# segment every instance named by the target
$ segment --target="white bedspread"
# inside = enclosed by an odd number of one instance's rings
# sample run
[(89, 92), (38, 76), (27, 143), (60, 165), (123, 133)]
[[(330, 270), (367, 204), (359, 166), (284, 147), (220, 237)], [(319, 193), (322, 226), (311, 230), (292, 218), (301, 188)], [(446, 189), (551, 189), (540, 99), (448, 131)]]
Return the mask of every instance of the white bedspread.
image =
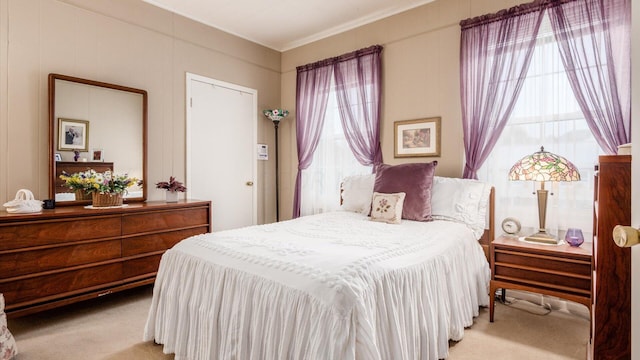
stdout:
[(334, 212), (305, 217), (289, 221), (201, 235), (186, 239), (164, 254), (155, 284), (153, 298), (143, 338), (163, 344), (165, 353), (176, 353), (175, 359), (437, 359), (448, 357), (448, 339), (461, 340), (465, 327), (471, 326), (480, 306), (488, 305), (489, 267), (481, 248), (471, 231), (462, 224), (446, 221), (423, 222), (405, 221), (397, 225), (369, 221), (366, 216), (349, 212)]

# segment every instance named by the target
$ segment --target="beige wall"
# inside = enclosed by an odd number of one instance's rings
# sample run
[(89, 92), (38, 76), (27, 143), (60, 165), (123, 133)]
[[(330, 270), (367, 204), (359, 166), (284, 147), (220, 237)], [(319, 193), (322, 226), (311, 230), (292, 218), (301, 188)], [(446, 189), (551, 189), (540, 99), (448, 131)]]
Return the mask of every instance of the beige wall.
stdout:
[[(437, 174), (444, 176), (461, 176), (464, 164), (459, 82), (459, 64), (460, 20), (490, 13), (531, 1), (505, 0), (438, 0), (426, 5), (314, 43), (284, 52), (282, 56), (282, 107), (292, 110), (292, 115), (282, 125), (282, 186), (281, 217), (290, 217), (292, 212), (293, 191), (297, 169), (297, 155), (295, 137), (295, 101), (296, 67), (302, 65), (376, 44), (383, 45), (383, 75), (381, 141), (384, 162), (394, 164), (406, 162), (438, 160)], [(441, 157), (435, 158), (394, 159), (393, 121), (431, 117), (442, 117), (441, 146)]]
[[(141, 1), (83, 0), (0, 0), (0, 202), (12, 198), (19, 187), (32, 189), (38, 198), (46, 198), (48, 190), (47, 74), (53, 72), (146, 89), (149, 93), (149, 137), (148, 156), (149, 182), (153, 183), (172, 175), (185, 179), (185, 73), (190, 72), (258, 90), (258, 110), (281, 106), (292, 113), (280, 126), (281, 180), (281, 218), (290, 218), (297, 165), (295, 135), (295, 82), (297, 66), (376, 44), (383, 44), (383, 104), (381, 136), (384, 160), (388, 163), (439, 160), (437, 175), (460, 176), (464, 165), (459, 88), (459, 20), (496, 11), (529, 1), (513, 0), (441, 0), (311, 44), (280, 53), (151, 6)], [(393, 159), (393, 121), (442, 116), (442, 155), (438, 158)], [(258, 222), (270, 222), (275, 218), (274, 171), (272, 161), (258, 163)], [(274, 146), (273, 125), (259, 118), (258, 142)], [(161, 199), (163, 194), (150, 186), (149, 199)]]
[[(147, 90), (149, 95), (148, 151), (148, 183), (152, 184), (174, 175), (185, 181), (185, 73), (190, 72), (258, 90), (258, 110), (280, 106), (280, 53), (135, 0), (0, 0), (0, 204), (13, 197), (19, 188), (29, 188), (41, 200), (48, 195), (48, 130), (47, 75), (52, 72), (123, 85)], [(271, 162), (260, 162), (258, 170), (258, 222), (268, 222), (275, 218), (274, 169)], [(258, 142), (274, 145), (273, 126), (259, 113)], [(162, 199), (164, 194), (150, 185), (148, 199)]]

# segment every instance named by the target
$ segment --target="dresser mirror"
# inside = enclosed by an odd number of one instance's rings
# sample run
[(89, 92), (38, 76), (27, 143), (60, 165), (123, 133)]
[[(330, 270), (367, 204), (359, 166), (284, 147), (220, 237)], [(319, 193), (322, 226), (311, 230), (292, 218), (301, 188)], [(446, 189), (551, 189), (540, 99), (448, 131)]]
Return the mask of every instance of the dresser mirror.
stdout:
[(116, 174), (124, 174), (143, 180), (143, 185), (130, 187), (124, 197), (125, 202), (138, 202), (146, 200), (147, 152), (147, 92), (144, 90), (57, 74), (50, 74), (48, 79), (49, 95), (49, 172), (50, 178), (49, 197), (56, 200), (56, 205), (88, 205), (92, 201), (82, 193), (69, 189), (58, 176), (64, 172), (71, 174), (85, 171), (92, 169), (98, 172), (109, 170)]

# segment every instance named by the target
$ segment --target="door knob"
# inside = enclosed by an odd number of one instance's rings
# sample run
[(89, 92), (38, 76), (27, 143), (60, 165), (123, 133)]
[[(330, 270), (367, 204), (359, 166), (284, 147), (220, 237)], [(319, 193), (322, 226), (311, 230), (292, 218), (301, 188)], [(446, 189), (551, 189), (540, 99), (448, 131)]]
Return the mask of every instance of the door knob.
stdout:
[(255, 184), (251, 181), (247, 181), (246, 184), (248, 186), (252, 186)]
[(640, 230), (634, 228), (629, 226), (616, 225), (613, 230), (613, 238), (616, 244), (620, 247), (629, 247), (637, 244), (640, 242), (639, 237)]

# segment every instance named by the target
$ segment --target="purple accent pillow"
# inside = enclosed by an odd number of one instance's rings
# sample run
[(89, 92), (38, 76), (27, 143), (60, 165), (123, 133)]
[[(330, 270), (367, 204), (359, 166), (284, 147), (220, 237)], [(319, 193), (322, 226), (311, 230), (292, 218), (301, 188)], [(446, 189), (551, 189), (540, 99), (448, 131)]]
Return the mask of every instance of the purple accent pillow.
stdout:
[(413, 163), (394, 165), (381, 164), (377, 166), (374, 188), (374, 192), (385, 193), (397, 193), (402, 192), (406, 193), (402, 214), (402, 218), (410, 220), (423, 221), (432, 221), (431, 206), (431, 199), (433, 180), (437, 161), (427, 163)]

